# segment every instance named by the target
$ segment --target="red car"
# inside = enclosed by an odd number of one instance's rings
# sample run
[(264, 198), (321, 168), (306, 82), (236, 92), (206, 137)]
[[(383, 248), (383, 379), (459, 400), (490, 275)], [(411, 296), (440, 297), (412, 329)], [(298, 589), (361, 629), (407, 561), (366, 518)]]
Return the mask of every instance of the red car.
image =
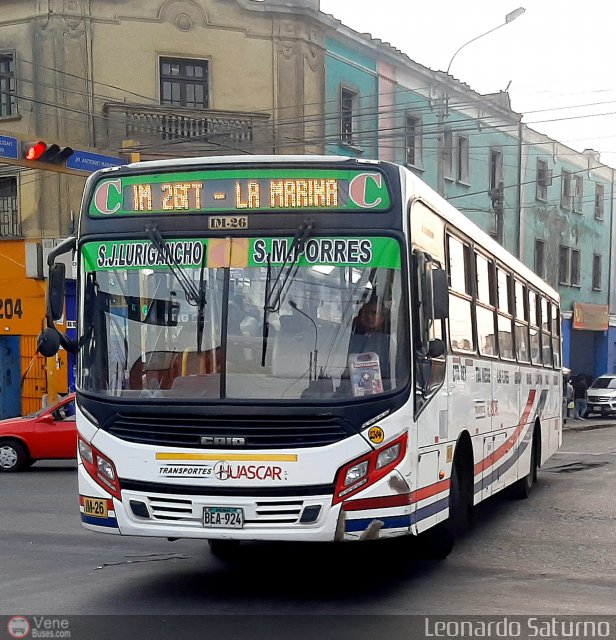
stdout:
[(75, 394), (73, 393), (61, 398), (54, 404), (27, 416), (0, 420), (0, 472), (15, 472), (28, 467), (38, 460), (47, 459), (76, 459), (77, 436), (75, 418)]

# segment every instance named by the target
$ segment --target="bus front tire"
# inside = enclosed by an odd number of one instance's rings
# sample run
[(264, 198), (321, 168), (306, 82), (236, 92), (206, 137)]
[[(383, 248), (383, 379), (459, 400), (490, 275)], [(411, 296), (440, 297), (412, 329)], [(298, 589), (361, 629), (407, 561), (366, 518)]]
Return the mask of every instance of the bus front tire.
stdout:
[(432, 559), (444, 559), (450, 554), (455, 545), (456, 538), (462, 535), (471, 526), (473, 505), (472, 490), (472, 480), (469, 485), (468, 465), (464, 465), (464, 458), (454, 460), (452, 469), (449, 500), (449, 515), (448, 519), (425, 532), (420, 535), (422, 555)]

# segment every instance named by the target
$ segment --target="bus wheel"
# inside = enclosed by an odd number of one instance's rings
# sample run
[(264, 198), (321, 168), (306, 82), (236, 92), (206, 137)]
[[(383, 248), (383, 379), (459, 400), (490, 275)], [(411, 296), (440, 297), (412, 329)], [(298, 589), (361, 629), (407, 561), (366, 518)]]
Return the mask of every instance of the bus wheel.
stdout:
[(537, 479), (538, 460), (537, 451), (537, 446), (538, 442), (536, 433), (534, 433), (531, 443), (531, 456), (529, 473), (524, 477), (516, 481), (512, 486), (512, 494), (515, 499), (527, 499), (530, 495)]
[(208, 543), (212, 554), (220, 559), (229, 560), (233, 559), (236, 555), (240, 544), (240, 540), (218, 539), (209, 539)]
[(452, 467), (449, 501), (449, 516), (447, 520), (437, 525), (420, 536), (423, 555), (435, 559), (444, 559), (450, 554), (454, 547), (456, 538), (464, 533), (469, 527), (471, 522), (473, 505), (472, 494), (472, 478), (469, 483), (470, 477), (464, 463), (465, 457), (456, 458)]
[(5, 472), (14, 472), (22, 470), (31, 464), (27, 450), (20, 442), (13, 440), (8, 440), (0, 443), (0, 471)]

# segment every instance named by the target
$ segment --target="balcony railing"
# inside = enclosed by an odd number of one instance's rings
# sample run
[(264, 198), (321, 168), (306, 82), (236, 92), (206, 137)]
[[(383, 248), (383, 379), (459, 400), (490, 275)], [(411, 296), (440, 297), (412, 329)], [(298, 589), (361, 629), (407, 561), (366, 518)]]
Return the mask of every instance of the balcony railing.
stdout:
[(143, 156), (158, 156), (215, 155), (239, 153), (272, 153), (273, 134), (270, 114), (213, 110), (195, 110), (149, 105), (118, 103), (105, 103), (104, 110), (107, 121), (107, 140), (101, 142), (106, 148), (121, 148), (123, 140), (136, 140)]

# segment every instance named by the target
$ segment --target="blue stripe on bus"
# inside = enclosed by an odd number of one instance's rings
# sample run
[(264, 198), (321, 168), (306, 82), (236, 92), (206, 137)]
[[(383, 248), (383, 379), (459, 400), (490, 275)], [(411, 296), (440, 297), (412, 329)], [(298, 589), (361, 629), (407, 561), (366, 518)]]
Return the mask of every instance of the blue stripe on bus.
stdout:
[(448, 508), (449, 506), (449, 498), (448, 496), (416, 510), (411, 517), (413, 523), (416, 523), (424, 519), (434, 515)]
[(369, 525), (376, 520), (383, 521), (383, 528), (408, 528), (411, 524), (411, 515), (409, 515), (394, 516), (379, 518), (375, 517), (358, 519), (350, 519), (345, 521), (345, 532), (354, 532), (363, 531), (368, 528)]
[(93, 525), (107, 527), (111, 527), (118, 528), (117, 518), (99, 518), (88, 516), (81, 514), (81, 518), (82, 522)]
[(380, 518), (376, 517), (372, 518), (353, 519), (345, 521), (345, 532), (355, 532), (365, 530), (375, 520), (379, 520), (384, 523), (382, 528), (405, 528), (420, 521), (436, 514), (448, 508), (449, 504), (449, 498), (445, 497), (433, 503), (417, 509), (413, 514)]

